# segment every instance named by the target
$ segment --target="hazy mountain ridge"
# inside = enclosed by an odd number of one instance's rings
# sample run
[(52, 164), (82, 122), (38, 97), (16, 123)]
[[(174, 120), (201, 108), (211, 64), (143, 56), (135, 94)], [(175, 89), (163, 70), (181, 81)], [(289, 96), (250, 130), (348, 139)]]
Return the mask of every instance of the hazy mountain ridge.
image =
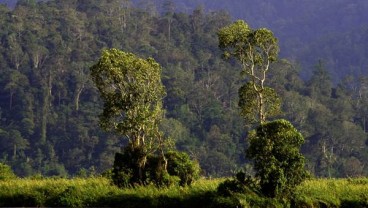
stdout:
[[(296, 61), (302, 65), (304, 69), (313, 67), (319, 60), (324, 61), (327, 67), (331, 72), (335, 80), (339, 80), (351, 72), (357, 75), (368, 73), (365, 69), (368, 65), (368, 61), (362, 56), (350, 58), (350, 54), (355, 54), (360, 52), (354, 50), (356, 45), (367, 45), (366, 39), (358, 38), (359, 39), (350, 38), (357, 32), (365, 32), (364, 28), (368, 27), (368, 15), (366, 12), (368, 9), (368, 2), (363, 0), (354, 1), (344, 0), (328, 0), (324, 1), (310, 0), (303, 0), (291, 1), (285, 0), (277, 1), (267, 0), (263, 1), (247, 0), (236, 0), (232, 1), (222, 0), (197, 0), (185, 1), (173, 0), (176, 6), (179, 11), (189, 11), (202, 5), (206, 11), (221, 10), (226, 10), (235, 19), (245, 19), (253, 28), (266, 27), (272, 30), (279, 39), (281, 51), (280, 52), (281, 57)], [(155, 4), (161, 7), (166, 0), (155, 0)], [(309, 76), (312, 72), (310, 70), (302, 72), (302, 74)], [(323, 45), (323, 50), (320, 50), (319, 45)], [(139, 0), (133, 0), (133, 2), (139, 2)], [(348, 73), (347, 68), (350, 69)]]

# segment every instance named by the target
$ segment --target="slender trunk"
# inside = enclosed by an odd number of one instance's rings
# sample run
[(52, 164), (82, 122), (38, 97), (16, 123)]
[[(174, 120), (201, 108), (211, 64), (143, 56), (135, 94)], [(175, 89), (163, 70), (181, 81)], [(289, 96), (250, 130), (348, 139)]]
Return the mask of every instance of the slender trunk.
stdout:
[(51, 74), (49, 74), (48, 79), (46, 82), (47, 84), (46, 88), (44, 88), (43, 93), (43, 99), (42, 112), (41, 129), (40, 142), (41, 144), (45, 144), (46, 142), (47, 130), (48, 112), (51, 105), (51, 90), (52, 83)]
[(147, 159), (147, 155), (146, 154), (142, 155), (139, 159), (139, 174), (140, 182), (142, 182), (143, 184), (144, 180), (144, 176), (143, 174), (145, 167)]
[(164, 171), (167, 172), (167, 168), (168, 162), (167, 158), (166, 158), (163, 150), (161, 147), (161, 155), (164, 163), (163, 168), (164, 166)]
[(171, 29), (172, 19), (171, 18), (173, 17), (168, 17), (167, 22), (168, 20), (168, 44), (170, 42), (171, 38)]
[(47, 125), (47, 120), (48, 104), (48, 97), (47, 93), (44, 92), (43, 103), (42, 108), (42, 112), (41, 129), (40, 142), (41, 144), (45, 144), (46, 143)]
[(260, 122), (261, 124), (265, 122), (266, 120), (265, 112), (264, 107), (264, 100), (263, 93), (261, 92), (258, 93), (259, 101), (259, 114)]
[(75, 102), (75, 110), (78, 111), (79, 111), (79, 104), (80, 96), (83, 90), (84, 86), (80, 87), (80, 88), (76, 90), (74, 102)]

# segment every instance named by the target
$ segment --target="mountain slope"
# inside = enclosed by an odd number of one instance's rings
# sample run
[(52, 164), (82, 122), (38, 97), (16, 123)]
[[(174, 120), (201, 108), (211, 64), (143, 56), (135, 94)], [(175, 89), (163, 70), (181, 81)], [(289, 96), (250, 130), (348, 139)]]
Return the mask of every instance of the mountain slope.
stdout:
[[(356, 39), (350, 38), (355, 35), (348, 32), (362, 30), (368, 26), (368, 2), (364, 0), (358, 0), (354, 1), (346, 0), (327, 0), (323, 1), (315, 0), (297, 0), (293, 1), (285, 0), (276, 1), (270, 0), (259, 1), (253, 0), (190, 0), (186, 1), (176, 0), (131, 0), (137, 5), (149, 2), (153, 3), (159, 8), (170, 2), (174, 3), (177, 10), (189, 13), (195, 8), (202, 6), (206, 11), (225, 10), (235, 19), (245, 19), (253, 28), (264, 27), (271, 29), (280, 40), (280, 56), (295, 61), (303, 67), (302, 74), (305, 78), (310, 76), (314, 66), (319, 60), (323, 60), (331, 73), (334, 77), (335, 82), (341, 79), (350, 73), (357, 75), (362, 74), (368, 74), (367, 66), (368, 62), (360, 51), (355, 49), (355, 45), (367, 45), (368, 43), (362, 39)], [(0, 0), (0, 3), (6, 4), (13, 8), (18, 0)], [(314, 46), (323, 44), (325, 49), (323, 53)], [(335, 53), (329, 53), (332, 51), (340, 51), (339, 56)], [(359, 54), (351, 58), (350, 54)], [(350, 41), (350, 45), (345, 43)]]
[[(266, 27), (272, 30), (279, 39), (281, 51), (280, 52), (281, 56), (297, 62), (303, 66), (303, 75), (309, 77), (315, 64), (317, 64), (319, 60), (323, 60), (333, 75), (335, 81), (340, 80), (349, 73), (360, 74), (362, 73), (367, 74), (367, 70), (368, 62), (365, 57), (355, 46), (368, 44), (366, 40), (361, 38), (354, 39), (354, 32), (362, 31), (366, 27), (368, 27), (368, 2), (363, 0), (352, 1), (348, 0), (328, 0), (324, 1), (314, 0), (294, 0), (296, 1), (282, 0), (278, 1), (268, 0), (259, 1), (253, 0), (191, 0), (187, 1), (173, 0), (178, 10), (185, 11), (190, 11), (202, 4), (206, 11), (221, 10), (225, 10), (229, 12), (234, 19), (245, 19), (253, 28)], [(162, 6), (168, 0), (155, 0), (157, 6)], [(322, 44), (325, 50), (322, 53), (317, 46)], [(351, 56), (351, 54), (358, 54), (358, 56)], [(339, 51), (338, 55), (334, 51)], [(352, 70), (347, 72), (347, 68)]]

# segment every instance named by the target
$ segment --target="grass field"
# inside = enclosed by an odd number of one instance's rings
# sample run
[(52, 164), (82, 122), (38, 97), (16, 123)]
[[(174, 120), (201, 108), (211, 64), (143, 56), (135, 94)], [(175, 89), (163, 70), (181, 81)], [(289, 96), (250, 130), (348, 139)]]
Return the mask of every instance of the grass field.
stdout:
[(84, 206), (97, 207), (105, 206), (112, 207), (172, 207), (172, 205), (184, 205), (190, 207), (200, 207), (206, 205), (206, 200), (211, 199), (216, 197), (215, 192), (216, 188), (221, 181), (220, 179), (214, 180), (199, 180), (189, 187), (180, 187), (158, 188), (155, 186), (149, 186), (124, 189), (120, 189), (110, 184), (109, 180), (105, 178), (94, 178), (54, 179), (51, 178), (47, 179), (18, 179), (14, 180), (0, 181), (0, 207), (9, 206), (27, 207), (44, 206), (69, 207), (86, 207)]
[(344, 207), (348, 208), (353, 207), (359, 208), (364, 207), (368, 207), (368, 178), (356, 178), (354, 179), (316, 179), (307, 181), (297, 188), (296, 195), (296, 201), (302, 202), (310, 207)]
[(87, 178), (59, 179), (47, 178), (45, 179), (18, 179), (14, 180), (0, 181), (0, 206), (5, 207), (13, 206), (22, 207), (116, 207), (207, 207), (314, 207), (368, 207), (368, 178), (348, 179), (315, 179), (307, 181), (297, 188), (294, 199), (290, 201), (279, 201), (262, 197), (255, 194), (239, 195), (227, 198), (218, 196), (216, 190), (218, 184), (224, 179), (214, 179), (210, 180), (202, 179), (196, 182), (191, 187), (180, 187), (158, 188), (154, 186), (120, 189), (111, 185), (107, 178)]

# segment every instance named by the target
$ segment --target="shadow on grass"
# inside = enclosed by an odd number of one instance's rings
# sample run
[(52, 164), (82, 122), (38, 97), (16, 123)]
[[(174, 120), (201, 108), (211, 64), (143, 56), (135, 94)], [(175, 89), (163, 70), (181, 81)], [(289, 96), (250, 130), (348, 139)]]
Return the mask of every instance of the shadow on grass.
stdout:
[(96, 204), (93, 204), (93, 206), (122, 207), (126, 208), (157, 207), (164, 207), (187, 208), (220, 208), (235, 207), (239, 205), (239, 203), (236, 199), (218, 197), (215, 192), (205, 192), (203, 193), (180, 198), (176, 197), (171, 197), (163, 195), (156, 197), (140, 197), (136, 195), (119, 195), (103, 197), (98, 200)]
[(345, 200), (341, 202), (341, 206), (339, 207), (344, 208), (368, 208), (368, 201), (367, 199), (364, 203), (364, 201)]

